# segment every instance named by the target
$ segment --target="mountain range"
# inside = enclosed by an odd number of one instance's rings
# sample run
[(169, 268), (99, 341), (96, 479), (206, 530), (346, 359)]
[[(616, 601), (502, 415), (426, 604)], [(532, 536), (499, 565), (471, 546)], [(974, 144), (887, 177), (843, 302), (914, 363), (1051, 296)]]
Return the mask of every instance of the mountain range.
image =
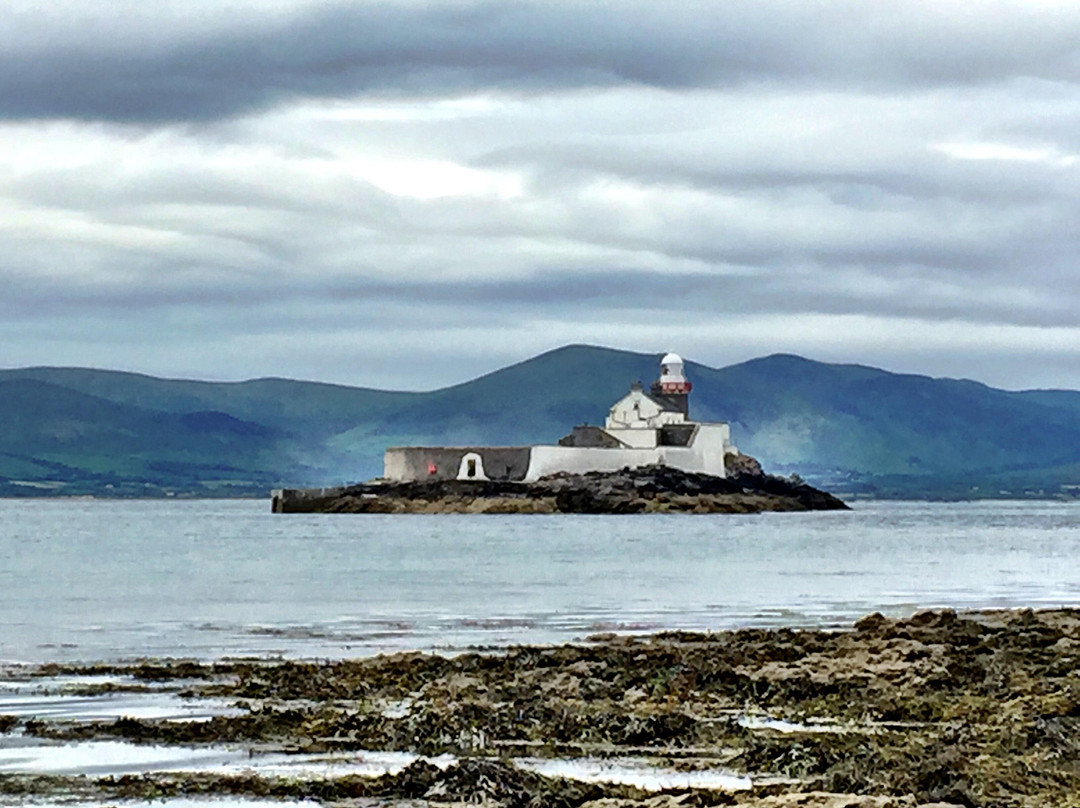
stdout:
[[(79, 368), (35, 367), (0, 371), (0, 495), (54, 494), (183, 495), (262, 495), (271, 487), (339, 484), (378, 476), (386, 446), (552, 443), (580, 423), (602, 423), (608, 408), (636, 379), (649, 383), (656, 374), (659, 356), (573, 344), (457, 385), (428, 392), (397, 392), (273, 378), (227, 383), (163, 379), (132, 373)], [(719, 369), (688, 361), (687, 374), (692, 381), (691, 414), (697, 420), (729, 420), (734, 442), (773, 473), (794, 474), (846, 495), (943, 497), (1020, 496), (1080, 496), (1080, 392), (1067, 390), (1004, 391), (972, 381), (899, 374), (866, 366), (823, 363), (780, 353)]]

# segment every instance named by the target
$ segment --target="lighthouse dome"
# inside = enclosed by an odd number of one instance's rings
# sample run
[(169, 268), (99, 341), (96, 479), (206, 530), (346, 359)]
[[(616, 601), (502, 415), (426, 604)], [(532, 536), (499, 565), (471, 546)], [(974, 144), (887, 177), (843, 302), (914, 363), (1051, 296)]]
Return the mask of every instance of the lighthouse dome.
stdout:
[(690, 385), (684, 374), (684, 364), (681, 357), (673, 353), (668, 353), (662, 359), (660, 365), (660, 376), (657, 383), (658, 391), (667, 394), (684, 394), (690, 392)]

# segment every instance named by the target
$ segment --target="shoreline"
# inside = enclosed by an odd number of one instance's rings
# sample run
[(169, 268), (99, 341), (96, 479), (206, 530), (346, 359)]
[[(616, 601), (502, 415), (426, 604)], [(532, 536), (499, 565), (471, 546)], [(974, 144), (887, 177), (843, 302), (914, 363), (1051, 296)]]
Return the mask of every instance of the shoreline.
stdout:
[[(69, 721), (20, 715), (0, 719), (0, 737), (66, 745), (114, 741), (134, 748), (247, 749), (258, 755), (319, 756), (354, 761), (365, 753), (413, 755), (403, 766), (374, 776), (345, 773), (315, 779), (254, 768), (245, 774), (216, 771), (80, 777), (29, 772), (0, 774), (0, 795), (47, 796), (78, 792), (99, 799), (206, 794), (390, 801), (381, 804), (439, 805), (479, 800), (495, 805), (548, 804), (616, 808), (678, 804), (906, 808), (928, 804), (998, 807), (1079, 804), (1080, 609), (1021, 610), (928, 611), (897, 619), (872, 614), (841, 630), (787, 628), (594, 636), (578, 644), (514, 647), (446, 656), (410, 652), (334, 662), (258, 659), (197, 663), (174, 659), (127, 665), (48, 665), (20, 671), (37, 688), (78, 676), (65, 697), (104, 700), (174, 697), (189, 705), (230, 704), (231, 712), (193, 721), (133, 717)], [(646, 778), (681, 773), (681, 785), (657, 789), (584, 778), (588, 766), (610, 772), (631, 769)], [(720, 774), (740, 778), (746, 787), (695, 787)]]

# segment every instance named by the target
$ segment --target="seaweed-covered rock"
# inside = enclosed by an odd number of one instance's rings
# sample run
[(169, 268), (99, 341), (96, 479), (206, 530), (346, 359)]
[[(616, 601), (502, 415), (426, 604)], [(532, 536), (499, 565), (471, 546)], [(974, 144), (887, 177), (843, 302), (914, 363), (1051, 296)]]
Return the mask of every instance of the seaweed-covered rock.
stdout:
[[(564, 646), (517, 647), (444, 656), (414, 653), (341, 661), (239, 660), (204, 667), (202, 682), (185, 678), (186, 663), (161, 661), (154, 676), (198, 697), (235, 700), (242, 714), (195, 722), (129, 718), (74, 723), (49, 716), (19, 721), (25, 735), (68, 740), (112, 739), (151, 744), (247, 744), (266, 751), (381, 750), (456, 757), (445, 769), (421, 758), (400, 772), (376, 778), (348, 775), (328, 780), (273, 779), (257, 774), (159, 773), (90, 781), (36, 779), (0, 773), (0, 805), (17, 796), (95, 787), (111, 799), (206, 794), (318, 798), (331, 805), (355, 798), (411, 801), (414, 806), (474, 803), (504, 806), (578, 806), (602, 799), (591, 808), (669, 808), (676, 805), (738, 805), (747, 808), (973, 808), (1080, 808), (1080, 610), (925, 612), (902, 618), (870, 615), (851, 630), (748, 629), (710, 633), (674, 632), (635, 637), (608, 635)], [(651, 759), (665, 771), (721, 768), (751, 777), (753, 788), (737, 794), (674, 788), (659, 796), (632, 792), (632, 787), (545, 777), (514, 761), (522, 757)], [(52, 666), (50, 675), (86, 673), (94, 667)], [(112, 665), (108, 670), (129, 676), (138, 666)]]

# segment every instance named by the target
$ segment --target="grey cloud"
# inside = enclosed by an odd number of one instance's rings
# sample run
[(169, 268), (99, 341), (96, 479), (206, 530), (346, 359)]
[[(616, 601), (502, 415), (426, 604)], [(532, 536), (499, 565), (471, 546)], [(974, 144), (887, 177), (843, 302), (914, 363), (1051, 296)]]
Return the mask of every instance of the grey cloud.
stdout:
[[(428, 96), (494, 91), (525, 92), (634, 84), (676, 89), (778, 81), (803, 85), (819, 83), (869, 88), (970, 84), (1024, 77), (1074, 83), (1080, 68), (1080, 12), (1066, 7), (1040, 12), (1018, 4), (984, 3), (977, 21), (966, 8), (911, 2), (792, 4), (778, 0), (767, 2), (575, 3), (553, 2), (506, 2), (323, 4), (301, 7), (286, 16), (234, 18), (217, 28), (154, 29), (146, 17), (117, 18), (108, 37), (52, 19), (47, 24), (58, 29), (45, 36), (28, 22), (10, 29), (0, 54), (0, 115), (9, 118), (65, 118), (144, 122), (211, 120), (230, 117), (304, 96), (337, 97), (359, 94)], [(100, 16), (109, 14), (109, 4), (101, 3)]]
[[(992, 230), (1006, 221), (988, 211), (986, 223), (962, 211), (968, 232), (950, 222), (936, 222), (905, 207), (883, 228), (874, 228), (872, 217), (854, 216), (852, 229), (834, 228), (828, 237), (791, 226), (803, 209), (826, 220), (845, 214), (820, 202), (786, 208), (783, 201), (762, 211), (778, 221), (755, 235), (727, 229), (721, 213), (708, 207), (673, 220), (654, 223), (649, 230), (627, 226), (601, 207), (576, 205), (559, 196), (532, 201), (521, 211), (512, 204), (477, 203), (473, 210), (460, 200), (402, 201), (392, 207), (393, 216), (351, 221), (347, 202), (313, 201), (312, 218), (290, 197), (251, 195), (244, 218), (251, 221), (247, 235), (217, 220), (221, 194), (210, 193), (211, 206), (185, 214), (192, 246), (91, 251), (47, 241), (9, 247), (0, 269), (6, 292), (0, 310), (10, 320), (78, 313), (210, 309), (222, 312), (215, 325), (223, 330), (258, 326), (264, 311), (285, 300), (294, 313), (269, 320), (307, 319), (311, 330), (362, 319), (369, 326), (415, 321), (408, 311), (425, 310), (425, 320), (474, 321), (492, 329), (512, 311), (517, 318), (565, 317), (572, 310), (591, 317), (615, 310), (646, 311), (676, 304), (682, 312), (859, 314), (1037, 325), (1075, 325), (1080, 298), (1073, 261), (1078, 233), (1047, 231), (1043, 240)], [(132, 203), (119, 193), (108, 204), (152, 225), (176, 229), (178, 213), (155, 221), (153, 214), (129, 213), (154, 195), (136, 182)], [(544, 254), (544, 243), (559, 240), (593, 251), (557, 264)], [(71, 263), (86, 262), (86, 271), (62, 281), (49, 282), (49, 261), (64, 263), (65, 250)], [(562, 209), (560, 216), (538, 223), (528, 214), (537, 203)], [(437, 256), (432, 270), (417, 276), (409, 267), (425, 251)], [(188, 196), (170, 180), (159, 193), (174, 202)], [(520, 249), (522, 237), (539, 244), (537, 255)], [(704, 264), (693, 272), (678, 267), (684, 258)], [(374, 241), (362, 233), (364, 224), (378, 228)], [(453, 273), (442, 279), (440, 262)], [(328, 304), (340, 302), (329, 317)]]
[(311, 335), (343, 328), (392, 329), (408, 324), (414, 330), (462, 327), (479, 323), (486, 331), (544, 319), (573, 321), (581, 316), (599, 320), (629, 313), (648, 319), (662, 312), (664, 317), (767, 315), (861, 315), (872, 308), (878, 316), (918, 320), (1048, 327), (1073, 327), (1080, 304), (1080, 285), (1049, 286), (1034, 294), (1017, 284), (974, 290), (924, 268), (906, 267), (875, 283), (871, 272), (817, 268), (813, 271), (657, 273), (594, 266), (588, 273), (549, 269), (515, 280), (492, 279), (424, 282), (343, 276), (305, 281), (300, 279), (196, 278), (177, 283), (164, 273), (159, 281), (124, 287), (95, 286), (67, 289), (6, 283), (9, 293), (0, 304), (0, 313), (8, 323), (74, 316), (110, 319), (131, 317), (183, 321), (192, 332), (197, 320), (211, 325), (210, 331), (221, 335), (302, 330)]
[(1080, 318), (1080, 182), (1080, 102), (1075, 83), (1080, 11), (987, 2), (974, 10), (919, 3), (608, 3), (352, 5), (282, 1), (274, 18), (204, 15), (198, 25), (153, 26), (153, 9), (118, 17), (111, 40), (56, 17), (0, 52), (0, 284), (0, 335), (6, 362), (124, 367), (162, 374), (239, 378), (270, 373), (366, 384), (421, 387), (449, 383), (568, 341), (586, 341), (650, 351), (673, 348), (715, 365), (777, 350), (916, 371), (1076, 387)]
[[(772, 304), (780, 313), (756, 323), (738, 310), (738, 296), (752, 286), (716, 284), (721, 296), (692, 295), (686, 278), (673, 278), (665, 289), (664, 306), (596, 288), (583, 309), (558, 307), (562, 278), (545, 290), (552, 298), (540, 306), (505, 305), (505, 297), (493, 290), (464, 307), (454, 306), (455, 294), (441, 305), (432, 294), (402, 302), (386, 299), (385, 293), (406, 300), (406, 291), (377, 290), (369, 306), (355, 300), (317, 301), (298, 291), (293, 298), (250, 306), (110, 306), (100, 311), (86, 305), (27, 321), (0, 316), (0, 334), (9, 364), (12, 350), (19, 350), (20, 364), (70, 364), (124, 368), (168, 376), (228, 379), (273, 375), (385, 387), (418, 389), (450, 384), (568, 342), (592, 342), (647, 352), (677, 347), (693, 359), (717, 366), (784, 349), (826, 361), (855, 361), (901, 371), (972, 377), (1004, 387), (1063, 386), (1060, 380), (1072, 378), (1080, 354), (1074, 344), (1039, 344), (1005, 331), (994, 346), (973, 343), (960, 323), (943, 341), (941, 320), (850, 319), (839, 312), (817, 317), (774, 297)], [(983, 336), (997, 333), (998, 326), (991, 323), (974, 332)], [(513, 297), (523, 300), (527, 286), (514, 290)], [(628, 280), (613, 274), (609, 280), (625, 285)], [(644, 289), (656, 293), (658, 283)]]

